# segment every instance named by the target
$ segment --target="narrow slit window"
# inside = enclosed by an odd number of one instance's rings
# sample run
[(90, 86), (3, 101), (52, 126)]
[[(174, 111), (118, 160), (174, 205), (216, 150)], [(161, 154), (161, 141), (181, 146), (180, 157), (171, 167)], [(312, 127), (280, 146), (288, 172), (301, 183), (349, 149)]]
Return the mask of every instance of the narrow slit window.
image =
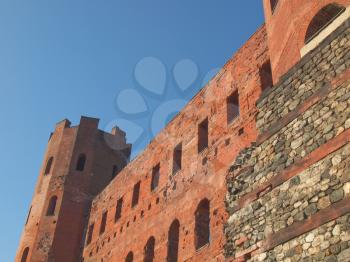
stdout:
[(116, 209), (115, 218), (115, 222), (116, 222), (121, 218), (123, 205), (123, 198), (119, 198), (121, 199), (118, 199)]
[(25, 225), (27, 225), (30, 218), (32, 207), (33, 206), (31, 206), (28, 213)]
[(132, 207), (134, 207), (138, 204), (139, 200), (140, 188), (141, 182), (138, 182), (138, 183), (134, 185), (133, 193), (132, 198)]
[(46, 216), (53, 216), (55, 215), (55, 211), (57, 203), (57, 196), (52, 196), (50, 199), (47, 211)]
[(272, 14), (273, 14), (277, 6), (278, 2), (278, 0), (270, 0), (271, 10)]
[(154, 168), (153, 166), (152, 172), (151, 187), (151, 191), (153, 191), (157, 188), (159, 184), (160, 174), (160, 164), (157, 164)]
[(180, 170), (182, 169), (182, 142), (175, 147), (173, 154), (173, 174), (175, 174)]
[(237, 90), (231, 94), (231, 95), (227, 97), (227, 122), (230, 123), (237, 118), (240, 114), (239, 101), (239, 97), (238, 90)]
[(86, 162), (86, 156), (85, 154), (81, 154), (78, 159), (76, 169), (78, 171), (84, 171), (85, 166)]
[(89, 245), (91, 243), (94, 229), (94, 224), (91, 224), (89, 227), (88, 231), (88, 235), (86, 245)]
[(44, 175), (46, 175), (50, 174), (51, 171), (54, 158), (52, 157), (51, 156), (47, 162), (45, 170)]
[(29, 252), (29, 247), (26, 247), (23, 252), (22, 254), (21, 261), (22, 262), (27, 262), (27, 260)]
[(273, 86), (272, 70), (271, 67), (270, 60), (269, 60), (263, 64), (259, 69), (259, 73), (261, 85), (261, 89), (264, 90), (269, 88)]
[(109, 212), (105, 211), (102, 216), (101, 224), (100, 229), (100, 235), (104, 233), (105, 232), (107, 219), (108, 213)]
[(199, 153), (203, 151), (204, 149), (208, 147), (208, 118), (207, 118), (201, 122), (198, 127), (198, 151)]

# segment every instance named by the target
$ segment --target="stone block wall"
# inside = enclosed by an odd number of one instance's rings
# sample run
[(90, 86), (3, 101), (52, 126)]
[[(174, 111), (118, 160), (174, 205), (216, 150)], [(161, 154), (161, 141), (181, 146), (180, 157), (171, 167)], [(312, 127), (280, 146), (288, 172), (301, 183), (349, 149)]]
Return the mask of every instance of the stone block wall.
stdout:
[(349, 20), (333, 33), (317, 48), (306, 56), (296, 65), (272, 88), (264, 93), (258, 102), (257, 126), (259, 133), (257, 141), (248, 148), (242, 150), (229, 170), (227, 178), (227, 187), (226, 206), (229, 216), (225, 228), (226, 239), (225, 254), (229, 261), (350, 261), (349, 233), (350, 191), (350, 70), (350, 37)]

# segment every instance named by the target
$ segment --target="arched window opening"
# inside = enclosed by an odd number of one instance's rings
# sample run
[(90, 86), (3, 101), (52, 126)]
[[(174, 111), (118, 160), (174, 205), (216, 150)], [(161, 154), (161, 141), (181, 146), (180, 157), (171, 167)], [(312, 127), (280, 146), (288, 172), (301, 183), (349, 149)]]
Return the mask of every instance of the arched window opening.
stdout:
[(50, 174), (54, 158), (52, 157), (51, 156), (47, 162), (45, 170), (44, 175), (46, 175)]
[(21, 262), (26, 262), (28, 257), (29, 251), (29, 247), (26, 247), (23, 252), (21, 260)]
[(150, 237), (146, 244), (146, 246), (144, 248), (144, 262), (153, 262), (154, 260), (154, 253), (155, 243), (155, 239), (152, 235), (152, 237)]
[(261, 86), (262, 91), (273, 86), (273, 82), (271, 65), (270, 60), (267, 60), (259, 69), (259, 74), (260, 78)]
[(273, 14), (277, 6), (278, 2), (278, 0), (270, 0), (271, 11)]
[(125, 260), (125, 262), (133, 262), (133, 252), (129, 252)]
[(83, 171), (85, 167), (86, 162), (86, 158), (85, 154), (81, 154), (78, 159), (76, 169), (78, 171)]
[(55, 215), (55, 211), (57, 202), (57, 196), (52, 196), (49, 202), (49, 203), (46, 215), (49, 216), (53, 216)]
[(177, 219), (173, 221), (169, 229), (168, 234), (168, 238), (167, 257), (167, 262), (176, 262), (178, 261), (179, 241), (179, 236), (180, 224), (178, 220)]
[(203, 199), (199, 204), (195, 212), (195, 246), (197, 250), (209, 243), (210, 237), (210, 204), (208, 199)]
[(325, 6), (317, 13), (311, 21), (308, 27), (305, 38), (305, 44), (309, 43), (312, 39), (316, 37), (321, 31), (337, 18), (345, 9), (346, 8), (342, 6), (334, 3)]

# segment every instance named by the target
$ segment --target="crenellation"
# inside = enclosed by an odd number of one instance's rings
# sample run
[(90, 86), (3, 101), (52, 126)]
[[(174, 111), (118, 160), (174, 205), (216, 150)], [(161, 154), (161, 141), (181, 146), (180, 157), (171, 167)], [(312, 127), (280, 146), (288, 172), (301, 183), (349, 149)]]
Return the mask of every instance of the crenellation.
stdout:
[[(126, 133), (117, 126), (106, 132), (98, 129), (98, 119), (82, 117), (79, 126), (72, 126), (68, 120), (59, 122), (49, 142), (28, 217), (15, 261), (62, 261), (106, 262), (111, 261), (211, 261), (221, 262), (268, 261), (347, 261), (350, 256), (350, 85), (349, 75), (350, 19), (346, 20), (313, 49), (303, 56), (300, 51), (305, 46), (306, 32), (314, 17), (322, 16), (322, 7), (330, 5), (349, 7), (350, 0), (290, 1), (264, 1), (266, 24), (259, 28), (222, 68), (167, 125), (136, 158), (130, 162), (131, 145), (126, 142)], [(313, 38), (307, 40), (314, 45)]]

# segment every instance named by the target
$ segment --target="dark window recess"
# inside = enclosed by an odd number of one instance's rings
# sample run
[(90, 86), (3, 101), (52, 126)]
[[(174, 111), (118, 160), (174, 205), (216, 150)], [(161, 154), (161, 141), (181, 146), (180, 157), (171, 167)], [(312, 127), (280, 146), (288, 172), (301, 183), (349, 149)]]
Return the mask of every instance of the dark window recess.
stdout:
[(271, 10), (271, 11), (273, 14), (277, 6), (278, 2), (278, 0), (270, 0)]
[(207, 118), (199, 124), (198, 129), (198, 151), (199, 153), (204, 150), (204, 149), (208, 147), (208, 118)]
[(263, 64), (259, 69), (259, 73), (261, 85), (261, 89), (264, 90), (273, 86), (273, 82), (271, 64), (269, 59), (268, 61)]
[(157, 164), (154, 168), (153, 166), (152, 172), (151, 187), (151, 191), (153, 191), (157, 188), (159, 184), (160, 174), (160, 164)]
[(133, 262), (133, 252), (129, 252), (125, 260), (125, 262)]
[(46, 215), (49, 216), (53, 216), (55, 215), (55, 211), (57, 202), (57, 196), (52, 196), (49, 202), (49, 203)]
[(85, 154), (81, 154), (78, 159), (76, 169), (78, 171), (83, 171), (85, 167), (86, 162), (86, 158)]
[(203, 199), (199, 204), (196, 210), (195, 215), (195, 246), (196, 250), (197, 250), (209, 243), (210, 237), (210, 205), (209, 200), (205, 199)]
[(47, 162), (44, 175), (46, 175), (50, 174), (54, 158), (52, 157), (51, 156)]
[(175, 147), (173, 154), (173, 174), (175, 174), (180, 170), (182, 169), (182, 142)]
[(115, 222), (116, 222), (121, 218), (123, 205), (123, 198), (120, 198), (117, 202), (115, 217)]
[(309, 42), (314, 38), (327, 26), (339, 16), (345, 9), (346, 8), (342, 6), (334, 3), (333, 4), (329, 4), (322, 8), (314, 17), (311, 21), (308, 27), (305, 38), (305, 45)]
[(154, 260), (154, 253), (155, 243), (155, 239), (154, 237), (150, 237), (146, 244), (146, 246), (144, 248), (144, 262), (153, 262)]
[(91, 243), (94, 229), (94, 224), (91, 224), (89, 227), (88, 231), (88, 235), (86, 243), (86, 245), (89, 245)]
[(26, 221), (25, 225), (26, 224), (27, 225), (31, 214), (32, 206), (31, 206), (28, 213)]
[(100, 234), (103, 234), (105, 232), (107, 219), (108, 212), (106, 211), (105, 211), (102, 216), (102, 218), (100, 228)]
[(135, 207), (138, 203), (139, 201), (140, 187), (141, 182), (138, 182), (138, 183), (134, 185), (133, 193), (132, 198), (132, 207)]
[(26, 247), (23, 252), (22, 254), (21, 261), (22, 262), (27, 262), (27, 260), (29, 252), (29, 247)]
[(227, 122), (230, 123), (238, 117), (240, 113), (239, 104), (239, 97), (238, 90), (237, 90), (231, 94), (231, 95), (227, 97)]
[(173, 221), (169, 229), (168, 233), (168, 237), (167, 256), (167, 262), (177, 262), (178, 260), (179, 242), (179, 238), (180, 224), (178, 220), (177, 219)]
[(244, 134), (244, 128), (240, 128), (238, 131), (238, 135), (240, 136)]
[(112, 171), (112, 179), (114, 179), (118, 174), (120, 170), (118, 166), (119, 165), (114, 165)]

